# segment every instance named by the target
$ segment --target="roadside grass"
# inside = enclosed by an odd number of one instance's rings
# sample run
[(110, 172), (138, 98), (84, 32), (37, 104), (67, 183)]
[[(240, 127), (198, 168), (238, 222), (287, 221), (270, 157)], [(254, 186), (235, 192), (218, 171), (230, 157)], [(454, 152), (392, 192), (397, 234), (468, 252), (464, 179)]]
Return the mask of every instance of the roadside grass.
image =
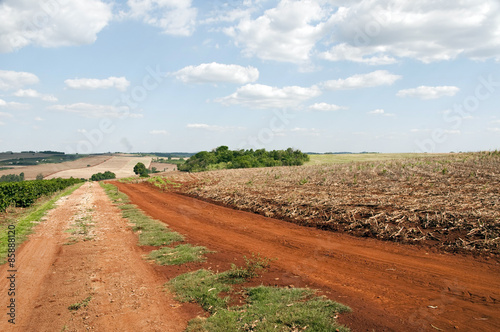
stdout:
[[(175, 292), (177, 300), (181, 302), (196, 302), (202, 306), (207, 311), (213, 314), (223, 308), (226, 308), (230, 298), (229, 296), (223, 297), (218, 296), (222, 292), (228, 292), (232, 289), (226, 278), (220, 276), (220, 274), (216, 274), (211, 271), (202, 269), (196, 271), (183, 274), (178, 276), (167, 283), (168, 288)], [(237, 281), (241, 282), (245, 279), (238, 279)]]
[(189, 244), (181, 244), (173, 248), (167, 247), (160, 248), (162, 249), (152, 251), (148, 256), (150, 259), (154, 260), (157, 264), (162, 265), (180, 265), (185, 263), (194, 262), (202, 262), (206, 260), (204, 254), (211, 253), (206, 247), (200, 246), (192, 246)]
[(197, 318), (190, 321), (188, 326), (187, 331), (312, 331), (349, 331), (349, 329), (337, 323), (336, 318), (338, 314), (351, 311), (348, 307), (330, 300), (323, 297), (315, 296), (315, 291), (310, 289), (296, 288), (281, 288), (261, 286), (246, 289), (245, 293), (247, 304), (240, 306), (232, 306), (228, 308), (222, 308), (208, 318)]
[(184, 240), (184, 237), (180, 234), (171, 230), (161, 222), (152, 219), (146, 215), (139, 209), (135, 205), (131, 204), (127, 196), (119, 191), (117, 187), (107, 183), (100, 182), (101, 187), (103, 187), (105, 191), (110, 198), (122, 211), (123, 217), (129, 220), (134, 226), (132, 228), (134, 232), (138, 233), (139, 239), (139, 244), (143, 246), (156, 246), (169, 245), (175, 242), (180, 242)]
[(174, 182), (166, 178), (159, 176), (153, 176), (155, 177), (148, 178), (146, 181), (152, 184), (156, 187), (160, 189), (165, 189), (169, 187), (174, 188), (179, 188), (183, 185), (182, 184)]
[[(32, 228), (45, 216), (47, 212), (56, 207), (55, 203), (61, 198), (69, 195), (83, 185), (83, 183), (79, 183), (61, 192), (55, 194), (47, 201), (43, 200), (26, 209), (19, 217), (14, 220), (10, 221), (10, 224), (15, 226), (15, 230), (16, 248), (17, 248), (27, 239), (28, 235), (32, 233)], [(0, 229), (0, 265), (5, 263), (8, 250), (8, 224), (4, 224)]]
[(349, 331), (349, 329), (337, 323), (336, 319), (338, 314), (351, 311), (348, 307), (323, 297), (316, 296), (314, 290), (297, 288), (282, 288), (263, 286), (254, 287), (245, 289), (243, 294), (246, 304), (239, 306), (228, 306), (231, 297), (227, 295), (221, 298), (221, 293), (232, 294), (232, 285), (243, 283), (257, 274), (242, 271), (248, 270), (253, 271), (261, 270), (258, 260), (249, 261), (246, 268), (233, 266), (229, 271), (217, 273), (203, 269), (183, 274), (173, 279), (165, 285), (176, 294), (176, 299), (182, 302), (197, 302), (212, 315), (207, 318), (196, 318), (190, 321), (186, 331), (300, 331), (304, 330), (319, 331)]

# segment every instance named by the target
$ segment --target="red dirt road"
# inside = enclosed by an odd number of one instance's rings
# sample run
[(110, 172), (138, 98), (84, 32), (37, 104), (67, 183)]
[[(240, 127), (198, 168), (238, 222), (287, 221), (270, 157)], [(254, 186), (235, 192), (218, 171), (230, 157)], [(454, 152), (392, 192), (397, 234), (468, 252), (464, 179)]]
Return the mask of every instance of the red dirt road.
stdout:
[[(155, 271), (142, 257), (142, 253), (137, 246), (137, 238), (121, 215), (121, 211), (113, 205), (99, 185), (94, 183), (86, 183), (71, 195), (59, 201), (59, 206), (48, 213), (45, 221), (36, 226), (35, 233), (16, 252), (16, 272), (15, 288), (16, 318), (15, 325), (8, 323), (7, 304), (11, 298), (8, 294), (7, 264), (0, 266), (0, 304), (2, 311), (0, 322), (0, 331), (124, 331), (183, 331), (192, 315), (163, 291), (164, 278)], [(71, 305), (89, 299), (88, 306), (75, 310), (67, 309)], [(78, 226), (78, 221), (92, 222), (88, 225), (89, 232), (83, 235)]]
[(369, 239), (356, 238), (346, 235), (308, 228), (246, 212), (234, 210), (173, 193), (163, 193), (146, 184), (129, 184), (115, 183), (134, 203), (149, 215), (168, 224), (172, 229), (186, 235), (188, 243), (205, 246), (212, 250), (230, 252), (236, 257), (254, 252), (272, 258), (278, 258), (271, 265), (306, 279), (312, 287), (319, 287), (333, 299), (350, 306), (354, 311), (350, 314), (341, 316), (340, 321), (356, 331), (461, 331), (500, 331), (500, 264), (498, 258), (478, 258), (430, 251), (422, 247), (402, 245)]

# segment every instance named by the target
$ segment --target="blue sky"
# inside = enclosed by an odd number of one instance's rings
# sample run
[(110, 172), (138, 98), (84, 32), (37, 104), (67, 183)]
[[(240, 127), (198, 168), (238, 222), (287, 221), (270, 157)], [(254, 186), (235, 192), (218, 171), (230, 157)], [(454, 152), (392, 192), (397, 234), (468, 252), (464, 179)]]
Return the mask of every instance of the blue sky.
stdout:
[(500, 148), (500, 3), (496, 0), (431, 1), (387, 0), (338, 1), (334, 0), (271, 1), (261, 0), (229, 1), (151, 0), (108, 1), (84, 0), (0, 0), (0, 151), (55, 150), (76, 153), (170, 151), (201, 151), (227, 144), (231, 149), (248, 148), (280, 149), (289, 147), (318, 152), (340, 151), (423, 152), (474, 151)]

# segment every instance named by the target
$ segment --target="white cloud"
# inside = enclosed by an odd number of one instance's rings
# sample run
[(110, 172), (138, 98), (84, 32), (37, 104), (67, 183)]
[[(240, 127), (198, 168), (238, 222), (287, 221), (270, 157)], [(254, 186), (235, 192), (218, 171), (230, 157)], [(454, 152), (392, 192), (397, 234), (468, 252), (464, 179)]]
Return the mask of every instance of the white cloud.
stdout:
[(18, 89), (26, 85), (38, 84), (39, 78), (35, 75), (31, 73), (25, 72), (8, 71), (4, 70), (0, 70), (0, 90), (7, 90)]
[(320, 136), (321, 131), (319, 129), (313, 128), (304, 128), (297, 127), (295, 128), (290, 129), (290, 130), (291, 133), (298, 134), (306, 136)]
[(259, 76), (259, 70), (251, 66), (244, 67), (242, 66), (231, 64), (221, 64), (213, 62), (211, 63), (206, 63), (196, 66), (188, 66), (172, 74), (177, 78), (177, 79), (185, 83), (212, 83), (225, 82), (239, 84), (244, 84), (256, 81)]
[(162, 29), (163, 33), (171, 35), (184, 36), (189, 36), (194, 32), (196, 23), (197, 9), (192, 7), (191, 6), (191, 0), (128, 0), (127, 3), (130, 8), (130, 12), (125, 15), (135, 19), (140, 19), (145, 23)]
[(385, 110), (381, 109), (376, 109), (367, 113), (370, 114), (374, 115), (389, 116), (395, 116), (395, 114), (390, 113), (386, 113)]
[(120, 91), (125, 91), (131, 83), (124, 77), (110, 77), (105, 79), (92, 79), (88, 78), (76, 79), (68, 79), (64, 81), (69, 88), (76, 89), (90, 90), (101, 89), (115, 88)]
[(321, 103), (316, 103), (308, 107), (309, 110), (314, 111), (319, 111), (326, 112), (333, 111), (344, 110), (348, 108), (346, 107), (340, 106), (333, 104), (328, 104), (323, 102)]
[(473, 59), (482, 59), (493, 58), (500, 61), (500, 2), (496, 0), (487, 0), (437, 1), (431, 0), (409, 1), (362, 0), (354, 2), (343, 2), (329, 20), (333, 28), (331, 35), (332, 48), (320, 56), (333, 61), (346, 60), (371, 64), (385, 64), (394, 62), (398, 58), (412, 58), (426, 63), (437, 61), (454, 59), (460, 55)]
[(280, 108), (297, 107), (304, 101), (318, 96), (322, 93), (319, 88), (315, 86), (307, 88), (296, 86), (288, 86), (281, 88), (258, 84), (248, 84), (239, 88), (238, 88), (236, 92), (226, 97), (215, 99), (216, 102), (219, 102), (225, 105), (244, 105), (253, 108), (265, 109), (268, 108)]
[(395, 63), (398, 61), (393, 57), (384, 53), (385, 48), (381, 47), (366, 47), (362, 48), (349, 45), (345, 43), (341, 43), (332, 47), (330, 51), (320, 53), (318, 57), (331, 61), (349, 61), (367, 64), (370, 65), (386, 65)]
[(45, 47), (92, 44), (96, 39), (98, 34), (108, 23), (112, 17), (112, 5), (98, 0), (45, 1), (33, 0), (5, 0), (0, 3), (0, 53), (11, 52), (29, 45), (35, 45)]
[(487, 128), (487, 130), (491, 132), (500, 133), (500, 128), (496, 127), (492, 128)]
[(58, 100), (55, 96), (46, 94), (42, 94), (37, 91), (32, 89), (28, 89), (24, 90), (20, 89), (13, 94), (13, 95), (18, 97), (39, 98), (43, 100), (44, 101), (53, 102), (57, 102)]
[(322, 87), (328, 90), (336, 90), (355, 89), (360, 88), (375, 87), (385, 85), (392, 85), (396, 81), (402, 78), (402, 76), (393, 74), (385, 70), (378, 70), (365, 74), (357, 74), (352, 76), (345, 79), (330, 80), (322, 83)]
[(461, 134), (461, 131), (459, 130), (444, 130), (443, 132), (446, 134)]
[(243, 48), (243, 53), (248, 56), (254, 56), (266, 60), (272, 60), (296, 63), (302, 63), (307, 62), (316, 43), (325, 34), (325, 24), (321, 21), (328, 17), (329, 10), (323, 9), (318, 2), (309, 0), (295, 1), (281, 0), (277, 7), (265, 11), (262, 15), (254, 19), (244, 16), (237, 25), (224, 30), (226, 34), (232, 37), (237, 45)]
[(152, 130), (148, 132), (150, 133), (148, 134), (155, 135), (166, 135), (169, 133), (165, 130)]
[(125, 106), (119, 107), (114, 106), (110, 105), (102, 105), (83, 103), (77, 103), (73, 104), (61, 105), (56, 105), (48, 107), (46, 109), (64, 112), (71, 113), (88, 118), (135, 118), (142, 117), (142, 114), (130, 113), (129, 108)]
[(193, 129), (201, 129), (216, 132), (225, 132), (238, 130), (242, 130), (246, 129), (242, 127), (226, 126), (211, 125), (202, 123), (194, 123), (192, 124), (188, 124), (187, 123), (186, 128)]
[(14, 102), (7, 102), (4, 100), (0, 99), (0, 107), (2, 107), (12, 109), (27, 109), (31, 107), (29, 106), (31, 105), (22, 103)]
[(454, 96), (460, 89), (454, 86), (438, 86), (434, 87), (426, 86), (420, 86), (416, 88), (402, 90), (398, 91), (397, 96), (400, 97), (414, 97), (419, 98), (424, 100), (435, 99), (447, 96)]
[(40, 117), (35, 117), (35, 119), (34, 120), (38, 122), (44, 121), (44, 119)]

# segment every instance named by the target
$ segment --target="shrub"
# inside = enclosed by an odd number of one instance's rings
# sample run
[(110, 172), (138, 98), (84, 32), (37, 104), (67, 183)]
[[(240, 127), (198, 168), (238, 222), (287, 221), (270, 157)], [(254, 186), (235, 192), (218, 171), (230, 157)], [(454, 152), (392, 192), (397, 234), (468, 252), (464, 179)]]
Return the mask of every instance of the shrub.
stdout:
[(107, 171), (103, 173), (97, 173), (92, 175), (90, 179), (92, 181), (98, 181), (110, 179), (115, 179), (116, 177), (115, 173), (108, 171)]

